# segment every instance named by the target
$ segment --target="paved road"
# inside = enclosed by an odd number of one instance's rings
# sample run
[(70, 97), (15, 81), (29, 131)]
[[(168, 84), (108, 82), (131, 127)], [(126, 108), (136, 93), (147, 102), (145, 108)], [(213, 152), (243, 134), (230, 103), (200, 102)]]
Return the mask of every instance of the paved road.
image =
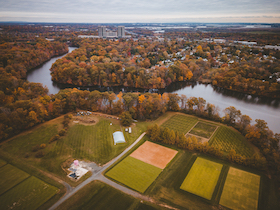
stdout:
[(95, 180), (98, 180), (103, 181), (108, 184), (118, 189), (120, 189), (124, 192), (138, 198), (149, 201), (148, 200), (150, 199), (146, 196), (142, 195), (141, 194), (117, 184), (106, 178), (102, 175), (103, 170), (104, 171), (116, 162), (139, 142), (146, 133), (147, 132), (145, 132), (140, 135), (136, 141), (127, 148), (119, 155), (115, 158), (102, 167), (100, 168), (102, 169), (97, 171), (95, 170), (92, 171), (93, 173), (91, 177), (86, 180), (76, 187), (74, 188), (67, 186), (67, 193), (57, 202), (51, 207), (50, 206), (49, 210), (53, 210), (69, 198), (86, 185)]

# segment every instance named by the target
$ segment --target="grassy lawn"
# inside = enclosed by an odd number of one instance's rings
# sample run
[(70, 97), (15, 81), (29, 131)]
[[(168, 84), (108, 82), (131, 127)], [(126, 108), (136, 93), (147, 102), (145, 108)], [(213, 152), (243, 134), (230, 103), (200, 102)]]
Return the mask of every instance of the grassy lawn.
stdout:
[(139, 160), (129, 156), (122, 161), (106, 173), (106, 176), (111, 178), (133, 189), (142, 193), (146, 192), (145, 191), (153, 182), (161, 172), (162, 171), (161, 169), (149, 164), (143, 162)]
[(7, 164), (7, 162), (1, 159), (0, 160), (0, 167), (1, 167)]
[(215, 130), (217, 126), (202, 122), (198, 122), (198, 123), (189, 133), (200, 136), (206, 138), (210, 138), (212, 134)]
[(217, 183), (223, 165), (198, 157), (192, 167), (180, 188), (184, 190), (194, 194), (200, 196), (209, 200), (211, 200), (212, 196), (213, 193)]
[(27, 179), (19, 184), (0, 196), (0, 209), (4, 210), (7, 209), (26, 209), (31, 210), (36, 209), (39, 207), (48, 200), (55, 195), (58, 189), (55, 187), (49, 185), (39, 179), (32, 176)]
[(227, 177), (221, 197), (220, 202), (220, 204), (227, 207), (231, 209), (253, 210), (257, 210), (258, 208), (259, 187), (260, 183), (260, 176), (244, 171), (237, 169), (231, 167), (228, 173)]
[(29, 177), (30, 175), (19, 169), (9, 164), (7, 164), (1, 168), (1, 172), (0, 187), (0, 195), (2, 194), (14, 186), (21, 182), (25, 179)]
[(196, 124), (198, 120), (196, 117), (192, 117), (183, 115), (176, 114), (166, 121), (160, 126), (165, 127), (166, 127), (172, 130), (180, 132), (185, 134)]
[(249, 157), (253, 155), (254, 153), (253, 149), (249, 144), (244, 136), (237, 132), (229, 128), (224, 126), (220, 126), (212, 137), (209, 142), (209, 145), (216, 146), (220, 146), (221, 148), (224, 152), (228, 152), (232, 149), (234, 149), (238, 154), (243, 155)]

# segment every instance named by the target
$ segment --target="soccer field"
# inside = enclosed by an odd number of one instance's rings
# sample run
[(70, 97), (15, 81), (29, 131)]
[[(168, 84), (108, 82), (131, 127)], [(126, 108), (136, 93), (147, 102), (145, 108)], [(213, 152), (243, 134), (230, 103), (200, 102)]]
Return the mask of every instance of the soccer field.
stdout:
[(180, 188), (181, 189), (210, 200), (211, 200), (213, 192), (214, 192), (220, 173), (222, 169), (223, 165), (201, 158), (198, 157), (191, 168), (187, 176), (183, 182)]
[(161, 172), (162, 170), (159, 168), (132, 157), (128, 156), (105, 174), (107, 176), (133, 189), (142, 193), (146, 192), (145, 191), (153, 182)]
[(260, 176), (244, 171), (234, 168), (231, 167), (228, 173), (227, 177), (222, 194), (220, 200), (220, 204), (231, 209), (238, 210), (236, 209), (247, 210), (257, 210), (258, 208), (259, 187), (260, 181)]

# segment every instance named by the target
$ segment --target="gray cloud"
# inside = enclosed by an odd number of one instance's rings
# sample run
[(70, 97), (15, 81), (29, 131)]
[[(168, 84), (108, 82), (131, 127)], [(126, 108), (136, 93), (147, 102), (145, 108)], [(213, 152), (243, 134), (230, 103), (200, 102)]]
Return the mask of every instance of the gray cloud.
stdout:
[(37, 17), (32, 21), (48, 21), (63, 20), (69, 22), (141, 22), (150, 20), (151, 21), (158, 19), (170, 19), (179, 18), (184, 19), (197, 18), (230, 16), (236, 17), (247, 16), (272, 16), (279, 15), (280, 7), (279, 0), (237, 0), (233, 1), (219, 0), (195, 0), (143, 0), (139, 1), (125, 0), (107, 0), (103, 1), (91, 0), (4, 0), (0, 0), (0, 20), (22, 18), (27, 20)]

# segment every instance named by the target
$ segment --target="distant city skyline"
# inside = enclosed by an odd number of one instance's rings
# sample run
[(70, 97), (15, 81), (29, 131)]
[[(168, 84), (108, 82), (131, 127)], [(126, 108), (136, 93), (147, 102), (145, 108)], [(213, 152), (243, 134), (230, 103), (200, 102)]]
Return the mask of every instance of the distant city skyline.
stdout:
[(149, 23), (187, 22), (218, 23), (228, 23), (232, 22), (243, 23), (280, 23), (280, 7), (279, 0), (237, 0), (233, 1), (217, 0), (198, 0), (194, 1), (186, 0), (143, 0), (139, 1), (123, 0), (87, 1), (89, 0), (39, 0), (0, 0), (0, 21), (15, 21), (38, 22), (53, 22), (57, 23), (61, 22), (82, 23), (128, 23), (145, 22)]

